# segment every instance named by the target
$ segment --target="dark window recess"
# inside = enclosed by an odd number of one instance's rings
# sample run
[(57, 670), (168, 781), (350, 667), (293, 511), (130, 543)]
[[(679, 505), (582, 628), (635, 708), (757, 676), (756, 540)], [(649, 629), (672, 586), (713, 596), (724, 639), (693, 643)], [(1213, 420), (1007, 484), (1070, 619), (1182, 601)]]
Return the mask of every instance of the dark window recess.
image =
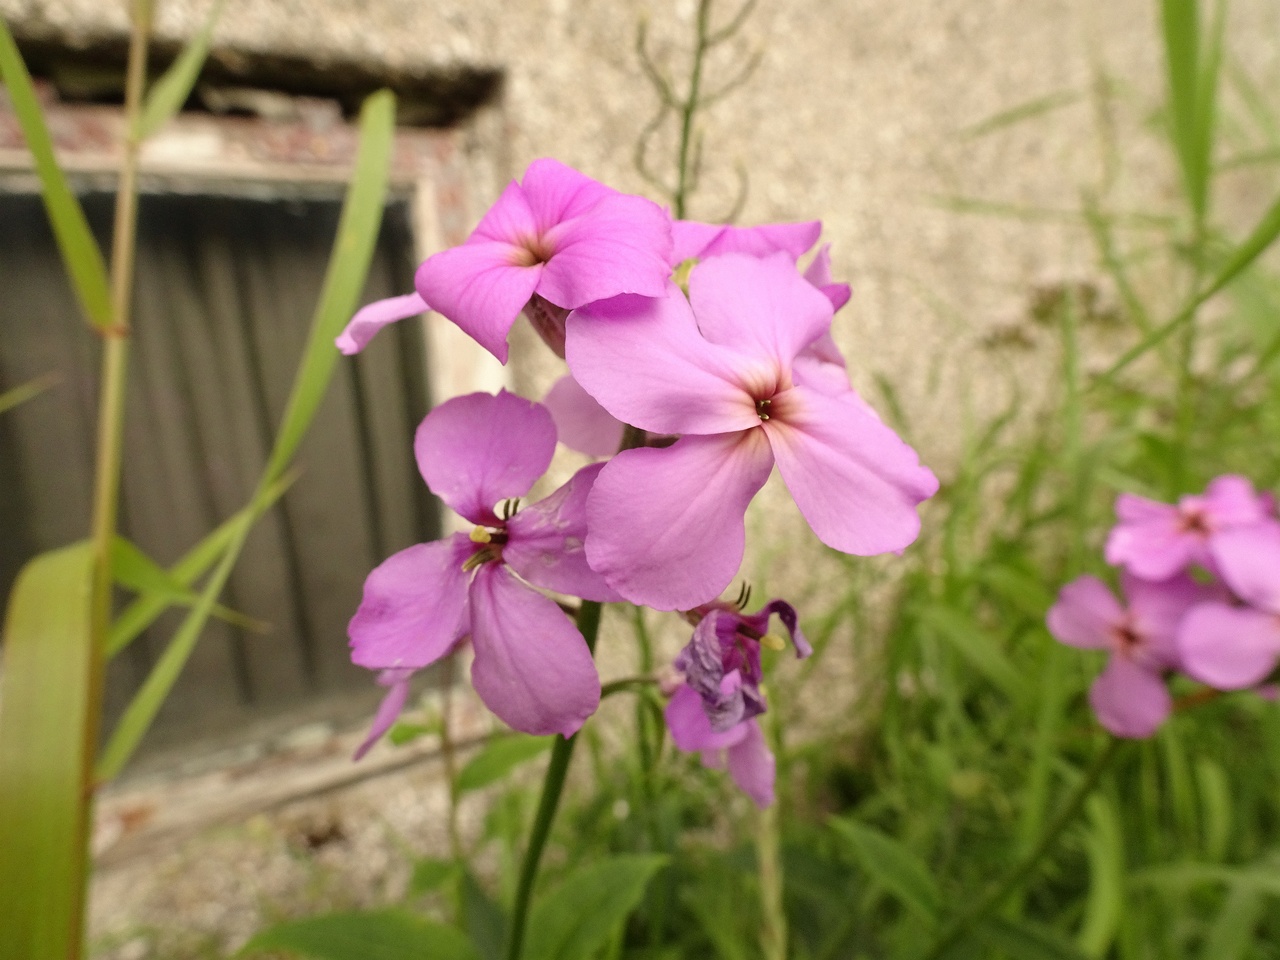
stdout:
[[(133, 348), (130, 361), (121, 510), (121, 530), (154, 558), (168, 566), (247, 502), (265, 461), (300, 359), (338, 221), (337, 200), (265, 201), (227, 197), (148, 195), (141, 199)], [(253, 531), (222, 600), (233, 610), (270, 626), (264, 633), (212, 620), (147, 740), (147, 748), (168, 746), (264, 720), (358, 689), (376, 697), (372, 674), (349, 663), (345, 625), (359, 603), (363, 578), (373, 566), (395, 551), (439, 535), (438, 509), (415, 470), (412, 433), (427, 409), (422, 337), (416, 324), (386, 330), (358, 359), (340, 358), (330, 390), (296, 459), (301, 475), (282, 501)], [(89, 525), (99, 344), (80, 319), (38, 197), (0, 194), (0, 391), (53, 371), (59, 379), (53, 389), (0, 416), (0, 588), (7, 597), (17, 570), (36, 552), (86, 537)], [(171, 611), (110, 663), (106, 709), (112, 725), (181, 623), (181, 611)], [(364, 300), (410, 291), (414, 259), (405, 206), (388, 207)], [(105, 250), (114, 198), (100, 194), (85, 196), (86, 211)]]

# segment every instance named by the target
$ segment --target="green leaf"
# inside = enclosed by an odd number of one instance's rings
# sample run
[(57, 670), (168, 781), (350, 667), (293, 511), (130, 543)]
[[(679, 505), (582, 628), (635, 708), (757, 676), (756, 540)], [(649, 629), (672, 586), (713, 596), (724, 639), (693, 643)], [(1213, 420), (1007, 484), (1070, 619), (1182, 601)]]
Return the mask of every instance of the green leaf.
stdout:
[(1074, 104), (1082, 99), (1082, 95), (1079, 91), (1068, 89), (1053, 92), (1024, 102), (1001, 111), (985, 119), (959, 130), (957, 135), (965, 139), (975, 139), (1006, 128), (1027, 120), (1039, 117), (1066, 106)]
[(1162, 0), (1162, 25), (1169, 89), (1169, 106), (1171, 118), (1171, 136), (1182, 170), (1188, 196), (1199, 218), (1203, 216), (1208, 175), (1207, 157), (1201, 153), (1200, 82), (1199, 58), (1200, 54), (1199, 6), (1197, 0)]
[(63, 960), (79, 942), (86, 874), (90, 758), (86, 754), (86, 729), (90, 720), (87, 699), (92, 667), (91, 626), (93, 555), (87, 542), (39, 555), (21, 570), (10, 599), (4, 633), (4, 668), (0, 684), (0, 891), (0, 957), (4, 960)]
[(1262, 895), (1257, 889), (1246, 886), (1237, 886), (1230, 891), (1223, 906), (1209, 931), (1200, 954), (1203, 960), (1243, 960), (1254, 941), (1256, 928), (1261, 919), (1264, 904)]
[(931, 627), (971, 666), (999, 688), (1012, 700), (1022, 699), (1026, 686), (1025, 680), (991, 635), (982, 629), (966, 615), (949, 607), (935, 606), (925, 610), (921, 616), (922, 622)]
[(353, 176), (341, 213), (335, 245), (331, 253), (305, 351), (265, 473), (268, 484), (283, 475), (325, 394), (338, 356), (334, 341), (355, 311), (372, 260), (384, 210), (395, 118), (395, 97), (390, 90), (382, 90), (367, 97), (360, 114), (360, 143)]
[(1190, 299), (1173, 318), (1154, 330), (1126, 352), (1095, 381), (1095, 385), (1102, 385), (1112, 380), (1122, 370), (1156, 346), (1193, 318), (1198, 307), (1225, 287), (1256, 260), (1280, 235), (1280, 196), (1268, 209), (1248, 237), (1232, 252), (1209, 285)]
[(454, 928), (424, 919), (406, 911), (389, 909), (369, 912), (337, 913), (283, 923), (256, 934), (235, 956), (244, 956), (266, 951), (284, 951), (315, 960), (465, 960), (478, 960), (478, 954), (463, 934)]
[(484, 787), (499, 780), (516, 767), (534, 758), (549, 749), (555, 740), (554, 736), (511, 735), (492, 739), (463, 767), (458, 776), (456, 787), (458, 795)]
[(4, 19), (0, 16), (0, 77), (8, 88), (10, 100), (32, 155), (41, 186), (42, 197), (63, 262), (82, 310), (89, 323), (101, 330), (113, 325), (110, 289), (104, 258), (90, 230), (82, 208), (69, 186), (55, 158), (52, 141), (28, 72)]
[(60, 377), (55, 373), (50, 373), (33, 379), (0, 394), (0, 414), (5, 412), (33, 398), (51, 387), (59, 381)]
[(1017, 607), (1031, 619), (1042, 620), (1055, 598), (1045, 587), (1041, 581), (1026, 573), (1006, 565), (997, 565), (990, 567), (984, 567), (979, 572), (979, 577), (985, 585)]
[(360, 141), (353, 177), (345, 199), (322, 290), (305, 350), (272, 452), (249, 507), (234, 518), (224, 552), (195, 605), (125, 711), (103, 751), (97, 777), (106, 781), (117, 775), (131, 757), (180, 674), (216, 604), (252, 526), (279, 485), (325, 393), (338, 355), (332, 343), (352, 312), (368, 271), (383, 214), (394, 128), (395, 98), (385, 89), (367, 98), (360, 114)]
[[(245, 517), (251, 514), (259, 516), (266, 512), (291, 485), (295, 477), (291, 475), (283, 478), (271, 487), (260, 501), (242, 509), (205, 537), (176, 563), (168, 573), (173, 582), (188, 587), (204, 574), (222, 557)], [(157, 619), (174, 601), (167, 595), (152, 593), (137, 598), (120, 613), (110, 631), (107, 644), (107, 657), (115, 656)]]
[(838, 835), (849, 844), (862, 867), (869, 877), (924, 919), (935, 923), (941, 910), (942, 898), (937, 885), (925, 864), (901, 842), (859, 821), (845, 818), (834, 818), (829, 822)]
[(985, 920), (975, 931), (977, 937), (989, 946), (1016, 960), (1085, 960), (1085, 956), (1070, 940), (1051, 928), (1032, 922), (995, 917)]
[(1206, 858), (1212, 861), (1222, 861), (1226, 856), (1231, 834), (1233, 807), (1230, 781), (1222, 766), (1208, 757), (1200, 757), (1196, 763), (1197, 781), (1200, 796), (1205, 852)]
[(409, 892), (414, 895), (435, 891), (455, 877), (460, 869), (454, 861), (434, 858), (424, 858), (415, 862), (409, 885)]
[(530, 960), (589, 960), (610, 938), (640, 902), (648, 884), (656, 872), (666, 864), (668, 858), (658, 855), (620, 855), (577, 870), (550, 893), (538, 900), (531, 913), (525, 959)]
[(489, 896), (470, 872), (464, 869), (458, 877), (458, 897), (462, 923), (483, 960), (503, 960), (505, 943), (509, 921), (501, 906)]
[(215, 0), (201, 28), (186, 46), (176, 60), (154, 84), (148, 92), (139, 121), (137, 139), (141, 141), (151, 136), (180, 111), (196, 82), (209, 52), (214, 28), (222, 12), (225, 0)]
[[(198, 595), (152, 559), (133, 543), (118, 535), (113, 542), (112, 555), (112, 572), (116, 583), (139, 594), (155, 594), (164, 598), (169, 604), (193, 606), (198, 602)], [(266, 632), (270, 626), (220, 604), (215, 604), (211, 614), (229, 623), (253, 632)]]
[(1117, 934), (1125, 902), (1124, 877), (1124, 854), (1119, 816), (1112, 801), (1095, 794), (1086, 803), (1090, 826), (1086, 841), (1090, 871), (1090, 883), (1083, 922), (1077, 940), (1081, 951), (1091, 957), (1103, 957)]

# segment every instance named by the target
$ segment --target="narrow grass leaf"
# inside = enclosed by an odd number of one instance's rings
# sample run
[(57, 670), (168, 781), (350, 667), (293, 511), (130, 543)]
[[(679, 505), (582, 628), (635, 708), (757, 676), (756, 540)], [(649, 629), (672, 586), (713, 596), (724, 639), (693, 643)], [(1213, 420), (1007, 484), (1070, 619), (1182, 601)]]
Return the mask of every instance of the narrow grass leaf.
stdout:
[(55, 373), (50, 373), (33, 379), (0, 394), (0, 414), (34, 398), (57, 383), (61, 377)]
[(236, 516), (218, 564), (193, 607), (122, 716), (103, 751), (98, 767), (98, 778), (108, 781), (120, 772), (137, 747), (185, 665), (213, 609), (253, 525), (286, 474), (290, 462), (312, 420), (328, 386), (338, 353), (332, 342), (353, 311), (367, 274), (383, 213), (394, 129), (395, 98), (385, 89), (367, 97), (361, 111), (359, 145), (353, 177), (345, 197), (336, 238), (305, 350), (273, 449), (249, 507)]
[(1077, 939), (1080, 950), (1089, 957), (1099, 958), (1105, 956), (1118, 931), (1125, 902), (1123, 836), (1118, 814), (1111, 799), (1095, 794), (1087, 803), (1089, 827), (1085, 842), (1090, 870), (1090, 883), (1085, 905), (1084, 917)]
[[(296, 476), (291, 474), (278, 481), (267, 490), (257, 504), (243, 508), (206, 536), (182, 557), (167, 573), (173, 582), (187, 588), (208, 571), (223, 555), (244, 517), (256, 511), (259, 516), (267, 511), (292, 484)], [(172, 598), (158, 593), (153, 593), (137, 597), (120, 613), (109, 632), (106, 652), (108, 657), (116, 655), (153, 623), (173, 602)]]
[(423, 858), (414, 863), (409, 886), (409, 894), (416, 895), (434, 892), (456, 877), (460, 868), (454, 861), (435, 858)]
[(1200, 41), (1199, 4), (1194, 0), (1161, 0), (1161, 18), (1169, 91), (1170, 134), (1179, 160), (1189, 200), (1198, 219), (1202, 219), (1205, 211), (1208, 174), (1207, 156), (1203, 155), (1202, 123), (1200, 113)]
[(485, 787), (501, 779), (518, 766), (548, 751), (556, 738), (550, 736), (511, 735), (498, 737), (490, 741), (463, 767), (458, 776), (456, 788), (459, 795)]
[(1226, 857), (1232, 829), (1233, 809), (1230, 784), (1226, 773), (1221, 764), (1208, 757), (1200, 757), (1196, 764), (1196, 777), (1199, 793), (1205, 859), (1214, 862), (1221, 862)]
[(936, 922), (941, 910), (942, 897), (936, 883), (925, 864), (901, 842), (859, 821), (845, 818), (834, 818), (830, 822), (837, 835), (847, 843), (868, 876), (923, 919)]
[(985, 920), (975, 931), (976, 936), (988, 946), (1015, 960), (1085, 960), (1086, 956), (1066, 937), (1049, 927), (1029, 921), (995, 917)]
[(1063, 107), (1071, 105), (1081, 100), (1083, 95), (1078, 91), (1069, 89), (1056, 91), (1024, 102), (1006, 109), (958, 131), (958, 136), (965, 139), (976, 139), (994, 132), (1000, 131), (1024, 121), (1040, 117)]
[(481, 960), (503, 960), (504, 948), (509, 920), (501, 906), (489, 896), (469, 870), (463, 869), (458, 880), (458, 898), (462, 924), (480, 956)]
[(270, 951), (278, 951), (316, 960), (479, 960), (475, 949), (463, 934), (454, 928), (422, 918), (407, 911), (390, 909), (382, 911), (337, 913), (283, 923), (257, 933), (235, 956), (246, 957)]
[(369, 95), (360, 112), (360, 142), (354, 173), (341, 212), (337, 236), (329, 261), (302, 361), (292, 389), (265, 474), (268, 484), (283, 474), (302, 439), (326, 391), (339, 354), (333, 342), (355, 311), (373, 256), (384, 210), (395, 121), (395, 97), (388, 89)]
[(1010, 659), (1000, 648), (994, 638), (961, 612), (947, 607), (935, 606), (924, 611), (921, 618), (923, 623), (932, 629), (943, 639), (974, 669), (995, 685), (1012, 700), (1021, 700), (1025, 691), (1025, 681)]
[(658, 855), (620, 855), (585, 867), (572, 874), (555, 889), (538, 900), (531, 913), (527, 946), (524, 955), (528, 960), (588, 960), (604, 946), (640, 902), (648, 884), (656, 872), (666, 864), (668, 858)]
[(139, 121), (137, 139), (143, 140), (153, 135), (178, 113), (190, 95), (209, 53), (213, 31), (222, 13), (225, 0), (215, 0), (201, 28), (192, 38), (174, 62), (154, 84), (148, 92)]
[(85, 891), (88, 818), (86, 773), (92, 761), (86, 754), (87, 695), (91, 671), (91, 605), (93, 558), (89, 543), (81, 543), (37, 556), (21, 570), (9, 600), (4, 633), (4, 667), (0, 683), (0, 891), (0, 957), (4, 960), (63, 960), (80, 941), (81, 902)]
[(1240, 960), (1250, 954), (1249, 948), (1254, 944), (1256, 928), (1263, 915), (1264, 898), (1257, 889), (1244, 886), (1239, 886), (1230, 890), (1222, 907), (1209, 930), (1200, 954), (1201, 960)]
[(1280, 235), (1280, 196), (1268, 209), (1250, 234), (1228, 257), (1211, 283), (1184, 305), (1174, 317), (1154, 330), (1126, 352), (1094, 382), (1095, 386), (1108, 383), (1124, 369), (1160, 343), (1193, 318), (1198, 307), (1226, 286), (1257, 259)]
[(101, 329), (112, 326), (110, 287), (104, 258), (90, 230), (81, 205), (72, 192), (54, 154), (52, 141), (29, 74), (4, 19), (0, 16), (0, 77), (8, 89), (11, 103), (34, 161), (35, 169), (40, 181), (42, 198), (62, 259), (81, 309), (90, 324)]

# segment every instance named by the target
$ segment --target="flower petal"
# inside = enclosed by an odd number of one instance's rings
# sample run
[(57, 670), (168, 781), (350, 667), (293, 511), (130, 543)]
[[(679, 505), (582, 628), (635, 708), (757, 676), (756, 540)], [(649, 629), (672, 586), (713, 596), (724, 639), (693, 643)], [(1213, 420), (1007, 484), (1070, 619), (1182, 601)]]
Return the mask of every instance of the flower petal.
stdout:
[(1198, 605), (1184, 619), (1178, 636), (1183, 668), (1188, 675), (1216, 689), (1225, 690), (1243, 689), (1259, 684), (1274, 670), (1280, 658), (1280, 618), (1248, 608), (1238, 608), (1215, 602)]
[(552, 158), (541, 158), (533, 161), (526, 170), (521, 182), (522, 195), (530, 210), (534, 228), (539, 236), (566, 220), (589, 214), (606, 198), (621, 196), (617, 191)]
[(1211, 551), (1220, 568), (1223, 580), (1244, 601), (1263, 610), (1280, 614), (1280, 525), (1272, 520), (1252, 526), (1227, 530), (1215, 535), (1210, 542)]
[(1109, 588), (1099, 578), (1084, 574), (1062, 587), (1056, 602), (1047, 613), (1046, 620), (1049, 631), (1060, 642), (1082, 649), (1109, 649), (1113, 647), (1112, 632), (1124, 620), (1124, 610)]
[(523, 265), (524, 249), (504, 241), (481, 240), (471, 242), (439, 252), (421, 263), (415, 277), (415, 286), (422, 298), (505, 364), (508, 357), (507, 336), (516, 319), (537, 288), (543, 269), (541, 264)]
[(798, 620), (798, 613), (792, 605), (781, 599), (772, 599), (753, 615), (741, 615), (741, 619), (759, 633), (767, 633), (769, 628), (769, 618), (776, 614), (788, 631), (798, 659), (805, 659), (813, 653), (813, 649), (800, 628)]
[(610, 457), (620, 448), (625, 425), (610, 414), (569, 375), (558, 380), (543, 399), (543, 403), (551, 413), (556, 426), (559, 441), (572, 449), (593, 457)]
[(832, 320), (831, 304), (823, 294), (802, 278), (786, 254), (777, 253), (763, 259), (734, 254), (705, 260), (692, 270), (689, 283), (689, 299), (700, 330), (710, 343), (731, 346), (754, 357), (770, 360), (786, 370), (802, 349), (828, 331)]
[(553, 227), (544, 237), (544, 242), (552, 251), (538, 285), (537, 292), (553, 304), (570, 309), (623, 294), (636, 294), (653, 297), (662, 295), (670, 276), (669, 260), (671, 245), (669, 219), (659, 206), (642, 197), (614, 194), (601, 200), (587, 213)]
[(1177, 641), (1178, 630), (1187, 612), (1198, 603), (1212, 598), (1210, 591), (1185, 574), (1177, 575), (1163, 581), (1145, 581), (1126, 571), (1121, 578), (1122, 590), (1128, 601), (1128, 607), (1136, 631), (1143, 638), (1142, 665), (1154, 668), (1180, 668), (1180, 654)]
[(675, 245), (672, 264), (677, 264), (691, 257), (708, 257), (737, 253), (763, 258), (777, 252), (785, 252), (793, 263), (815, 244), (821, 233), (821, 221), (789, 222), (744, 227), (705, 224), (694, 221), (675, 221), (672, 226)]
[(749, 720), (742, 725), (746, 730), (745, 736), (736, 744), (727, 749), (728, 770), (734, 781), (762, 810), (774, 802), (774, 787), (776, 775), (776, 762), (757, 721)]
[(1128, 738), (1145, 738), (1153, 735), (1171, 712), (1172, 701), (1163, 679), (1157, 674), (1143, 669), (1124, 657), (1116, 655), (1112, 657), (1103, 673), (1092, 684), (1089, 695), (1090, 703), (1101, 725), (1116, 736)]
[(429, 307), (420, 294), (416, 293), (384, 299), (367, 305), (359, 310), (337, 338), (335, 344), (344, 355), (358, 354), (384, 326), (425, 312)]
[(456, 397), (433, 409), (416, 430), (414, 449), (419, 469), (428, 487), (458, 514), (474, 523), (492, 526), (499, 523), (493, 508), (504, 499), (523, 496), (548, 467), (555, 452), (556, 432), (550, 413), (540, 405), (503, 390), (496, 395), (477, 393)]
[(691, 308), (676, 284), (669, 284), (662, 298), (618, 297), (574, 311), (567, 320), (566, 360), (577, 382), (611, 414), (625, 423), (658, 433), (681, 434), (717, 434), (746, 429), (760, 424), (753, 397), (743, 384), (754, 374), (766, 378), (774, 376), (763, 366), (726, 347), (709, 344), (699, 332)]
[(938, 482), (932, 471), (921, 465), (915, 451), (866, 408), (798, 385), (772, 399), (772, 418), (763, 425), (784, 480), (810, 526), (825, 544), (843, 552), (866, 556), (903, 549), (915, 540), (921, 526), (915, 506), (937, 492)]
[(595, 601), (616, 602), (623, 598), (607, 585), (602, 576), (588, 566), (584, 546), (587, 529), (587, 497), (603, 464), (592, 464), (580, 470), (567, 482), (546, 498), (518, 512), (507, 524), (509, 539), (503, 550), (503, 560), (524, 579), (535, 586)]
[(381, 685), (389, 688), (379, 706), (367, 736), (354, 753), (352, 760), (359, 761), (392, 726), (405, 706), (410, 688), (409, 679), (415, 671), (410, 669), (393, 669), (383, 671), (377, 681)]
[(664, 718), (677, 748), (686, 752), (697, 752), (722, 749), (740, 742), (746, 734), (745, 726), (741, 724), (726, 731), (717, 733), (713, 729), (704, 709), (702, 698), (688, 684), (682, 684), (675, 692), (664, 711)]
[(491, 563), (480, 566), (471, 587), (472, 640), (475, 653), (471, 674), (474, 688), (490, 710), (512, 728), (536, 735), (559, 733), (567, 737), (576, 732), (599, 705), (600, 682), (586, 642), (558, 605), (521, 582), (501, 564)]
[(448, 539), (412, 546), (391, 556), (371, 572), (364, 583), (363, 599), (348, 628), (354, 664), (373, 669), (422, 668), (444, 656), (467, 631), (467, 587), (462, 565), (475, 549), (465, 536), (455, 535)]
[(1217, 528), (1258, 523), (1267, 518), (1269, 505), (1264, 496), (1257, 495), (1250, 480), (1242, 476), (1229, 474), (1217, 477), (1209, 483), (1203, 498), (1203, 502)]
[(838, 312), (851, 298), (851, 288), (848, 283), (834, 283), (831, 276), (830, 255), (830, 244), (824, 244), (819, 250), (804, 272), (804, 278), (822, 292), (831, 303), (833, 312)]
[(1109, 535), (1105, 548), (1105, 558), (1109, 564), (1124, 567), (1143, 579), (1155, 581), (1166, 579), (1184, 569), (1192, 560), (1196, 551), (1196, 537), (1182, 532), (1179, 512), (1176, 507), (1132, 494), (1122, 493), (1117, 498), (1115, 508), (1119, 521)]
[(773, 463), (763, 432), (753, 429), (742, 433), (703, 437), (685, 437), (666, 449), (647, 448), (623, 451), (603, 467), (588, 500), (587, 556), (591, 566), (628, 600), (663, 610), (690, 609), (715, 597), (729, 585), (741, 562), (745, 545), (744, 513), (751, 499), (767, 480)]

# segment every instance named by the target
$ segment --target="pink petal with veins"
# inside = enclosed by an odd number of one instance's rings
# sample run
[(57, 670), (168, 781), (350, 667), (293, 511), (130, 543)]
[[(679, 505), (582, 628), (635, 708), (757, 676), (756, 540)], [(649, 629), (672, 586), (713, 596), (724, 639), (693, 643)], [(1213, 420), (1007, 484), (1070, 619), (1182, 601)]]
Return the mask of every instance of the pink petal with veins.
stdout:
[(610, 414), (578, 384), (570, 374), (558, 379), (543, 399), (543, 403), (551, 413), (556, 426), (559, 441), (572, 449), (592, 457), (608, 457), (617, 452), (621, 444), (625, 425)]
[(418, 467), (428, 487), (457, 513), (476, 524), (492, 526), (499, 524), (493, 508), (504, 499), (523, 496), (548, 467), (555, 452), (556, 432), (550, 413), (540, 405), (503, 390), (497, 395), (475, 393), (454, 398), (432, 410), (416, 430), (414, 449)]

